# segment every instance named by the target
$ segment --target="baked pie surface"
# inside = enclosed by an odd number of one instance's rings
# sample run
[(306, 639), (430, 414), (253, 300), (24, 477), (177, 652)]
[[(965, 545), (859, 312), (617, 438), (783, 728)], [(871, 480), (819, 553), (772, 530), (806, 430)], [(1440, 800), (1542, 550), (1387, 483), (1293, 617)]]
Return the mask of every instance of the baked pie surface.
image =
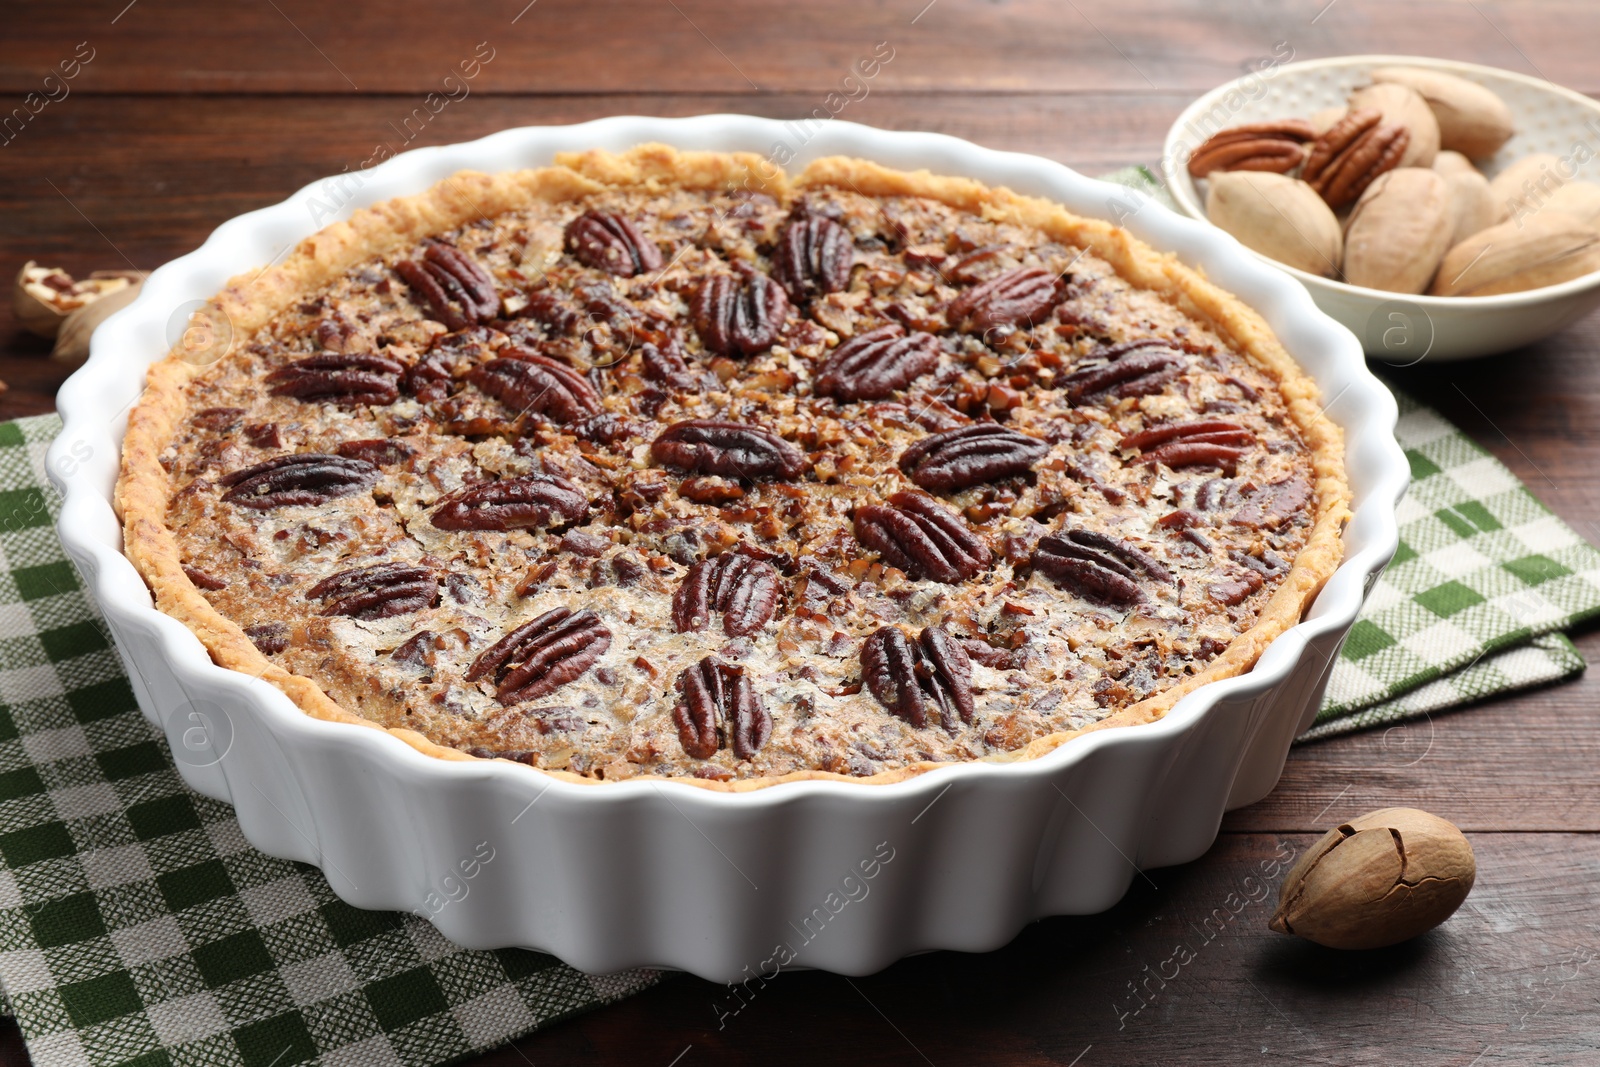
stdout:
[(889, 782), (951, 761), (1033, 758), (1085, 730), (1153, 720), (1200, 683), (1240, 673), (1299, 616), (1339, 561), (1347, 498), (1340, 433), (1320, 410), (1317, 390), (1249, 307), (1120, 229), (1005, 190), (842, 158), (820, 160), (792, 180), (758, 158), (641, 147), (622, 156), (587, 152), (534, 172), (456, 175), (423, 195), (380, 204), (309, 238), (281, 265), (235, 280), (212, 303), (234, 330), (226, 356), (202, 367), (174, 355), (151, 368), (147, 392), (130, 417), (118, 494), (128, 552), (166, 611), (190, 625), (220, 664), (267, 678), (317, 717), (376, 725), (444, 758), (508, 757), (581, 782), (659, 775), (738, 790), (806, 776)]

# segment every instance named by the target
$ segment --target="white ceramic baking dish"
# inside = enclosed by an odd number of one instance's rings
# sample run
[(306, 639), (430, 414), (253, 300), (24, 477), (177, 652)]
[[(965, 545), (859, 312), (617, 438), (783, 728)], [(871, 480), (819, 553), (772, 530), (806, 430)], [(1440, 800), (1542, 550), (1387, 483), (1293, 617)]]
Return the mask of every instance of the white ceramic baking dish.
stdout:
[[(867, 974), (917, 950), (993, 950), (1042, 915), (1094, 913), (1114, 905), (1139, 869), (1192, 861), (1213, 843), (1223, 811), (1261, 799), (1277, 782), (1291, 739), (1312, 720), (1334, 656), (1373, 581), (1397, 547), (1395, 507), (1409, 473), (1393, 435), (1397, 406), (1367, 369), (1355, 337), (1317, 310), (1303, 288), (1216, 230), (1042, 158), (987, 150), (947, 136), (884, 131), (838, 121), (806, 125), (716, 114), (681, 120), (619, 117), (575, 126), (513, 129), (470, 143), (412, 151), (360, 174), (311, 185), (281, 203), (226, 222), (198, 250), (156, 270), (135, 303), (106, 322), (94, 336), (91, 357), (58, 396), (65, 427), (46, 459), (51, 479), (64, 495), (59, 532), (112, 629), (144, 714), (165, 730), (184, 778), (198, 792), (233, 803), (246, 838), (261, 851), (321, 866), (337, 894), (359, 907), (420, 912), (465, 947), (537, 947), (591, 973), (655, 964), (729, 981), (796, 965)], [(643, 142), (770, 153), (795, 168), (820, 155), (852, 154), (902, 168), (961, 175), (1056, 200), (1079, 213), (1116, 219), (1155, 247), (1173, 251), (1260, 310), (1323, 390), (1330, 416), (1346, 430), (1354, 509), (1343, 561), (1301, 623), (1275, 640), (1250, 673), (1197, 689), (1158, 723), (1090, 733), (1028, 764), (956, 764), (895, 785), (803, 781), (735, 795), (658, 782), (566, 784), (514, 763), (433, 760), (383, 732), (311, 719), (268, 683), (215, 666), (188, 628), (155, 610), (144, 583), (124, 556), (110, 500), (127, 412), (138, 396), (146, 367), (177, 341), (189, 312), (236, 274), (275, 259), (301, 238), (360, 206), (419, 191), (463, 168), (497, 171), (549, 164), (555, 152), (596, 147), (619, 151)]]

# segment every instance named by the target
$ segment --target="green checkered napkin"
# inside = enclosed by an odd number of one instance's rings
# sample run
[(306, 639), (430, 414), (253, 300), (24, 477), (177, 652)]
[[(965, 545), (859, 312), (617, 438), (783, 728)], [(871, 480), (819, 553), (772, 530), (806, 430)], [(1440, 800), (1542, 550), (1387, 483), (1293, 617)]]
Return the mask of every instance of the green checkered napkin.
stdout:
[(41, 471), (45, 447), (61, 425), (48, 416), (0, 424), (0, 930), (0, 980), (36, 1067), (90, 1065), (283, 1067), (311, 1061), (360, 1067), (439, 1064), (494, 1047), (557, 1020), (626, 996), (655, 982), (654, 971), (590, 977), (536, 951), (461, 951), (417, 916), (357, 910), (335, 898), (317, 868), (261, 855), (244, 841), (230, 807), (187, 791), (174, 769), (165, 741), (143, 718), (105, 631), (53, 533), (56, 499)]
[(1569, 678), (1584, 670), (1584, 660), (1561, 631), (1600, 612), (1600, 553), (1545, 507), (1501, 463), (1433, 411), (1397, 391), (1400, 413), (1396, 435), (1410, 462), (1413, 482), (1398, 510), (1400, 545), (1393, 562), (1373, 589), (1341, 652), (1315, 725), (1301, 739), (1329, 736), (1415, 717), (1490, 696)]

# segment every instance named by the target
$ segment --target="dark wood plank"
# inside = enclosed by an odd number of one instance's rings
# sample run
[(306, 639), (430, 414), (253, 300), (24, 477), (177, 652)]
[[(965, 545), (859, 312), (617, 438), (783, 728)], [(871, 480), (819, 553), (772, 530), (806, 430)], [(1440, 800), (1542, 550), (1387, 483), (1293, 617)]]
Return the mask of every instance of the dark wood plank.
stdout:
[(1040, 1065), (1158, 1063), (1235, 1066), (1247, 1062), (1347, 1064), (1593, 1064), (1600, 1061), (1592, 1038), (1600, 1021), (1592, 974), (1600, 945), (1592, 915), (1600, 900), (1600, 839), (1585, 835), (1483, 834), (1471, 838), (1479, 863), (1478, 887), (1448, 924), (1410, 944), (1368, 953), (1339, 953), (1267, 931), (1280, 877), (1262, 877), (1276, 858), (1296, 854), (1315, 838), (1305, 835), (1226, 835), (1203, 861), (1138, 878), (1123, 903), (1100, 917), (1050, 919), (1030, 926), (1008, 947), (986, 955), (938, 953), (902, 961), (879, 975), (853, 979), (816, 973), (782, 974), (764, 988), (752, 981), (740, 1004), (728, 989), (682, 975), (633, 999), (553, 1028), (476, 1060), (474, 1067), (524, 1067), (525, 1063), (730, 1064), (973, 1064)]
[(1535, 74), (1585, 91), (1600, 88), (1600, 76), (1590, 54), (1595, 14), (1587, 0), (1465, 4), (1450, 0), (1396, 4), (1383, 0), (1282, 0), (1220, 5), (1198, 0), (1082, 0), (1065, 6), (1044, 0), (876, 0), (870, 3), (807, 4), (637, 0), (592, 5), (579, 0), (497, 0), (441, 14), (438, 4), (420, 0), (357, 6), (290, 0), (269, 4), (164, 3), (92, 0), (73, 5), (43, 4), (10, 21), (0, 47), (0, 91), (19, 94), (40, 89), (42, 78), (86, 39), (95, 56), (70, 87), (74, 93), (172, 92), (423, 93), (441, 90), (444, 78), (477, 53), (494, 57), (465, 87), (474, 93), (715, 92), (829, 92), (883, 41), (895, 57), (871, 83), (874, 90), (1198, 92), (1230, 79), (1269, 56), (1305, 58), (1365, 52), (1442, 55)]

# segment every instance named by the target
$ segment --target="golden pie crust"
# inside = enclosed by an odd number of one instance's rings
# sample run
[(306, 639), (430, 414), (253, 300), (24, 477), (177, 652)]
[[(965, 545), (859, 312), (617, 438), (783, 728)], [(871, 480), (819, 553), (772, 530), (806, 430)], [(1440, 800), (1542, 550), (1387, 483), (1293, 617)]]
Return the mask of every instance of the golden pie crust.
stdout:
[[(189, 388), (235, 356), (240, 345), (312, 294), (334, 284), (365, 265), (416, 247), (422, 239), (543, 205), (566, 205), (569, 211), (616, 196), (762, 194), (783, 205), (808, 195), (874, 198), (885, 203), (928, 202), (992, 224), (1025, 228), (1092, 257), (1133, 290), (1150, 294), (1214, 337), (1277, 390), (1270, 402), (1299, 444), (1311, 493), (1304, 509), (1304, 543), (1246, 628), (1197, 671), (1093, 722), (1035, 737), (1020, 746), (980, 757), (998, 762), (1037, 758), (1082, 732), (1154, 721), (1200, 685), (1247, 671), (1270, 642), (1297, 622), (1340, 561), (1349, 498), (1341, 432), (1323, 413), (1316, 384), (1297, 366), (1256, 312), (1169, 254), (1159, 253), (1111, 223), (1074, 215), (1054, 204), (960, 178), (895, 171), (861, 159), (819, 159), (793, 180), (756, 155), (684, 152), (649, 144), (619, 156), (598, 151), (559, 157), (553, 167), (496, 175), (461, 171), (421, 194), (375, 205), (302, 241), (282, 263), (234, 279), (212, 301), (212, 313), (230, 323), (235, 348), (214, 364), (196, 367), (176, 352), (149, 369), (146, 392), (130, 416), (115, 501), (124, 526), (126, 552), (150, 586), (159, 609), (189, 625), (219, 665), (272, 682), (312, 717), (388, 731), (427, 755), (460, 761), (480, 758), (405, 727), (385, 726), (346, 708), (310, 677), (286, 669), (261, 651), (236, 621), (218, 610), (192, 580), (168, 513), (178, 486), (163, 461), (191, 413)], [(899, 781), (952, 761), (922, 760), (865, 775), (810, 769), (724, 780), (672, 775), (703, 788), (743, 791), (787, 781), (827, 779), (873, 784)], [(563, 780), (598, 785), (603, 779), (566, 770), (545, 769)]]

